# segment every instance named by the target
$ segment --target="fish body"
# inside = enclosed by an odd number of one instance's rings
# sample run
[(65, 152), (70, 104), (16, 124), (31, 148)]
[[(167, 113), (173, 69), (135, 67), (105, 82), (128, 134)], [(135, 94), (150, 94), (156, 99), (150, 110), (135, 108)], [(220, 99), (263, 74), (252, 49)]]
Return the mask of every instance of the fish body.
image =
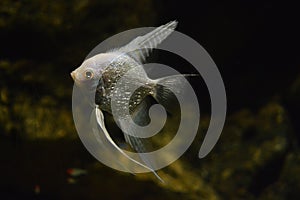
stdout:
[[(111, 138), (105, 127), (102, 111), (112, 114), (111, 102), (114, 95), (118, 97), (117, 104), (120, 109), (129, 107), (130, 113), (120, 112), (119, 118), (126, 117), (121, 115), (133, 115), (132, 117), (137, 119), (134, 121), (141, 125), (145, 125), (145, 114), (148, 110), (146, 97), (151, 96), (159, 103), (163, 103), (167, 102), (169, 91), (160, 86), (160, 80), (172, 84), (178, 84), (177, 78), (168, 77), (155, 80), (149, 78), (146, 73), (142, 65), (146, 58), (152, 50), (173, 32), (177, 25), (175, 20), (157, 28), (144, 36), (139, 36), (123, 47), (106, 52), (98, 54), (84, 61), (81, 66), (72, 72), (71, 75), (77, 85), (86, 92), (93, 92), (94, 96), (95, 110), (92, 114), (95, 115), (97, 126), (114, 147), (125, 156), (127, 156), (114, 142)], [(132, 148), (138, 152), (146, 152), (142, 140), (138, 137), (138, 133), (128, 135), (127, 133), (124, 133), (125, 140), (130, 144)], [(161, 180), (159, 176), (152, 169), (151, 165), (144, 158), (145, 164), (136, 161), (129, 157), (132, 161), (150, 170)], [(117, 82), (126, 75), (125, 83), (118, 85), (118, 90), (116, 90)], [(131, 88), (139, 88), (132, 94), (130, 91)]]
[[(149, 95), (154, 94), (155, 86), (155, 82), (148, 77), (143, 68), (140, 64), (129, 56), (125, 54), (121, 54), (114, 59), (102, 72), (102, 77), (98, 84), (96, 89), (95, 102), (99, 107), (102, 110), (112, 114), (111, 105), (111, 99), (115, 88), (117, 83), (124, 75), (130, 71), (130, 74), (128, 78), (128, 83), (125, 85), (121, 85), (121, 90), (126, 92), (122, 94), (118, 100), (121, 106), (126, 107), (129, 100), (129, 110), (134, 111), (135, 109), (145, 97)], [(126, 86), (129, 90), (130, 87), (142, 85), (130, 98), (129, 91), (126, 91)]]

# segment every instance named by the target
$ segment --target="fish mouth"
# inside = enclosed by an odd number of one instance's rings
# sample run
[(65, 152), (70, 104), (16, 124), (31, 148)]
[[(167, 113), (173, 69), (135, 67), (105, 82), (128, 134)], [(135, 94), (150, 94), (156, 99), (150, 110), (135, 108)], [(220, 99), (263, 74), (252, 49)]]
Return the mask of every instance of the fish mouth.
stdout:
[(71, 76), (74, 81), (76, 81), (75, 71), (74, 73), (74, 71), (70, 73)]
[(76, 75), (75, 71), (71, 72), (70, 74), (76, 85), (79, 85), (80, 83), (80, 82), (76, 77)]

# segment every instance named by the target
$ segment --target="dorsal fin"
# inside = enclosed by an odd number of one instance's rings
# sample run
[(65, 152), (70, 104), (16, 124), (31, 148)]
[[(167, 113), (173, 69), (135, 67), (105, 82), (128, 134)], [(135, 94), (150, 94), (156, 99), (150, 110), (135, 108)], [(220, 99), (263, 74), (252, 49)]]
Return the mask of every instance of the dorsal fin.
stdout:
[(141, 63), (143, 62), (152, 50), (152, 49), (156, 48), (158, 44), (159, 44), (164, 40), (173, 32), (176, 27), (178, 22), (176, 21), (172, 21), (168, 23), (159, 27), (145, 35), (141, 36), (140, 36), (136, 38), (126, 45), (115, 51), (122, 53), (126, 53), (137, 61)]

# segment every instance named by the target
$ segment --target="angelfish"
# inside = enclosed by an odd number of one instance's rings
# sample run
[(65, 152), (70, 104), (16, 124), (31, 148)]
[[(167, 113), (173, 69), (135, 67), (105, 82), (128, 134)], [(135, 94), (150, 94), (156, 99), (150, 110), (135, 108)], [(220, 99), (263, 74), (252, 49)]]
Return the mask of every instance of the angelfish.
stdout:
[[(163, 25), (144, 35), (136, 38), (123, 47), (114, 49), (107, 52), (98, 54), (86, 60), (75, 70), (71, 73), (76, 85), (87, 91), (96, 91), (95, 98), (95, 110), (92, 114), (96, 116), (98, 126), (102, 132), (112, 145), (121, 153), (132, 161), (150, 170), (161, 180), (160, 178), (152, 168), (150, 164), (145, 161), (145, 164), (138, 162), (130, 157), (120, 148), (113, 141), (105, 127), (103, 111), (112, 114), (111, 103), (111, 96), (119, 79), (130, 70), (130, 73), (127, 86), (131, 84), (133, 85), (138, 83), (144, 85), (130, 97), (125, 94), (119, 94), (120, 97), (118, 102), (120, 103), (121, 107), (129, 105), (129, 109), (134, 117), (139, 121), (144, 121), (142, 119), (147, 111), (146, 100), (145, 100), (147, 96), (152, 96), (159, 103), (165, 104), (168, 100), (168, 94), (171, 92), (158, 85), (160, 81), (166, 81), (170, 84), (180, 84), (176, 79), (172, 79), (172, 77), (165, 77), (155, 80), (149, 78), (144, 70), (142, 64), (153, 48), (155, 48), (173, 32), (177, 25), (177, 21), (172, 21), (164, 25)], [(145, 151), (143, 144), (136, 133), (136, 137), (123, 133), (126, 141), (134, 150), (140, 153)]]

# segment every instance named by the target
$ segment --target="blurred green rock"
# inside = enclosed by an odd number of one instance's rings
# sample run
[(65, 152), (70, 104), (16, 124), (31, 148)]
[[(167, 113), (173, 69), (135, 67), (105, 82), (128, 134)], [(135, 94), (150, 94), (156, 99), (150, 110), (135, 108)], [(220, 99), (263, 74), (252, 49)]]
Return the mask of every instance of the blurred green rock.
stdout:
[(289, 149), (289, 136), (291, 131), (284, 108), (279, 103), (270, 103), (255, 113), (246, 109), (238, 112), (228, 117), (226, 124), (220, 139), (210, 154), (205, 158), (198, 162), (199, 172), (207, 183), (212, 186), (223, 199), (255, 199), (264, 194), (268, 187), (274, 183), (279, 177), (285, 161), (285, 158)]

